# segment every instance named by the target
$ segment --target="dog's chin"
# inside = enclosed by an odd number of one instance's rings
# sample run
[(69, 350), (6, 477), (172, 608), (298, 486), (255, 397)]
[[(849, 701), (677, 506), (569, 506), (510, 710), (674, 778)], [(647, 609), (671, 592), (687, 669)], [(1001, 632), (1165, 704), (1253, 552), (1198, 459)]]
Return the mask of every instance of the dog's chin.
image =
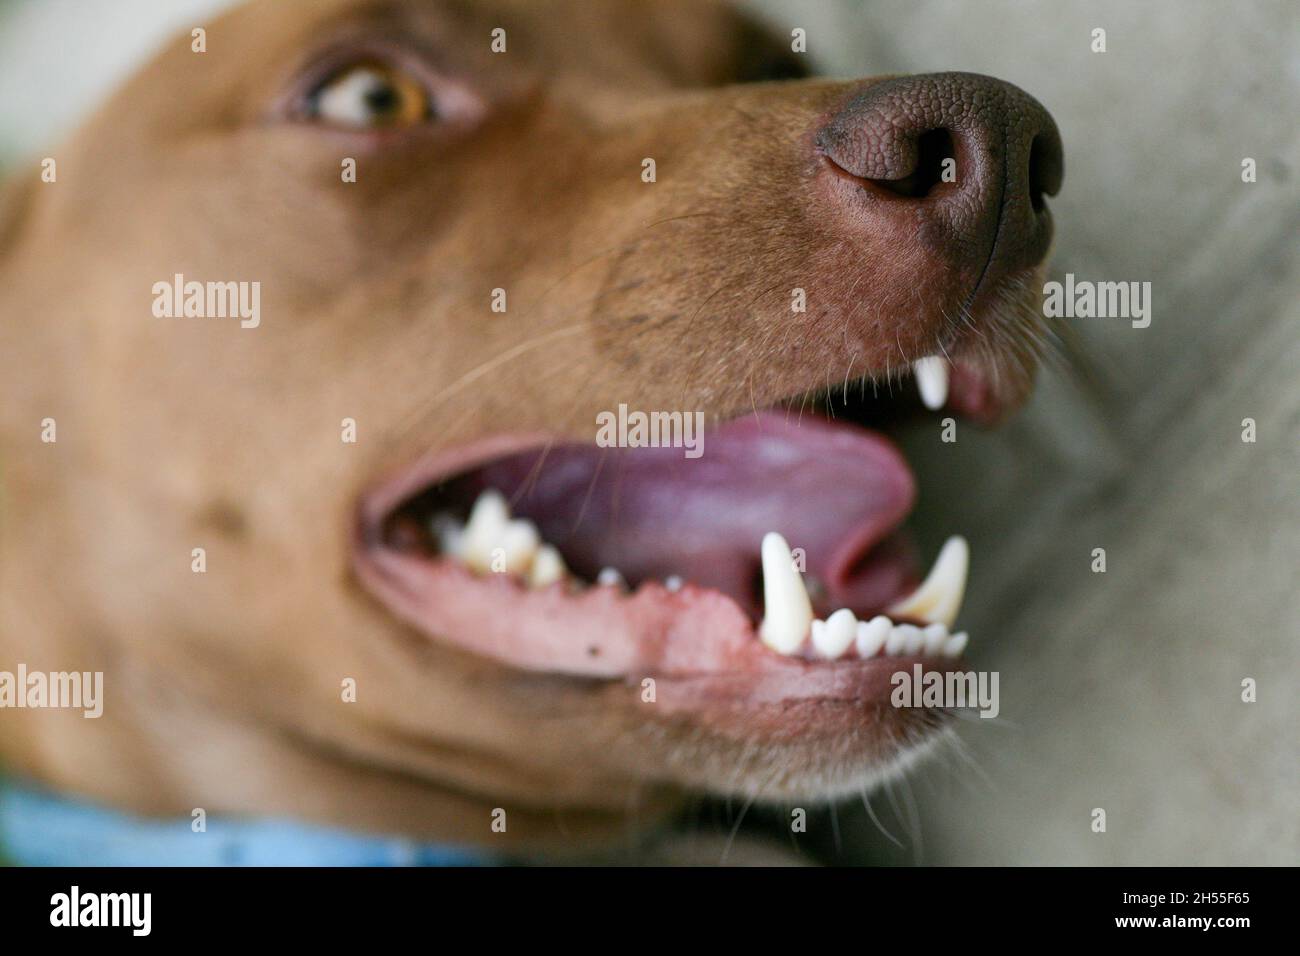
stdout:
[[(759, 411), (714, 415), (701, 435), (689, 433), (690, 414), (659, 423), (682, 440), (648, 448), (630, 437), (636, 408), (610, 412), (605, 440), (579, 442), (543, 433), (499, 433), (431, 454), (379, 482), (360, 498), (353, 553), (358, 579), (393, 616), (420, 633), (525, 672), (552, 674), (620, 698), (641, 729), (662, 780), (702, 790), (778, 798), (830, 798), (862, 790), (931, 748), (953, 714), (941, 708), (899, 708), (890, 703), (894, 675), (963, 670), (967, 636), (955, 626), (966, 577), (966, 542), (950, 538), (926, 576), (904, 525), (914, 506), (914, 480), (909, 466), (886, 432), (902, 421), (924, 413), (919, 384), (897, 376), (787, 399)], [(1028, 390), (996, 391), (988, 356), (975, 349), (945, 365), (945, 396), (926, 395), (928, 412), (993, 422)], [(789, 581), (771, 569), (791, 560), (771, 539), (774, 531), (788, 542), (815, 620), (801, 637), (779, 625), (790, 616)], [(1025, 294), (1024, 281), (1001, 297)]]

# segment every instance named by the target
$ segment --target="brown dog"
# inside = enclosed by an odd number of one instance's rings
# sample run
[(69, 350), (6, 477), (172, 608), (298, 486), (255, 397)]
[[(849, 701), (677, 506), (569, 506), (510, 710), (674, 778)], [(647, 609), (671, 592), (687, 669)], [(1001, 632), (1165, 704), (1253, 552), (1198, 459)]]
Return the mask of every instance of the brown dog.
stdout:
[[(944, 727), (940, 713), (889, 706), (890, 675), (915, 663), (948, 670), (959, 660), (906, 645), (870, 658), (775, 652), (757, 637), (759, 542), (774, 529), (805, 551), (818, 616), (845, 605), (866, 621), (916, 584), (916, 565), (896, 530), (912, 506), (911, 476), (889, 442), (854, 425), (820, 420), (839, 403), (866, 418), (907, 403), (909, 368), (926, 355), (951, 358), (948, 410), (991, 421), (1027, 394), (1037, 353), (1040, 275), (1052, 228), (1042, 199), (1060, 185), (1061, 145), (1048, 113), (1014, 86), (956, 73), (854, 82), (792, 81), (803, 59), (726, 8), (698, 3), (333, 0), (327, 3), (260, 0), (209, 26), (206, 53), (176, 42), (57, 152), (57, 182), (24, 173), (7, 191), (0, 226), (3, 524), (0, 528), (0, 666), (105, 672), (104, 717), (32, 709), (0, 713), (0, 744), (9, 767), (61, 790), (152, 814), (284, 814), (367, 830), (539, 850), (574, 849), (671, 809), (688, 790), (803, 801), (855, 793), (919, 753)], [(439, 514), (463, 520), (485, 488), (496, 487), (556, 545), (573, 576), (532, 588), (516, 574), (477, 573), (433, 545), (425, 526)], [(597, 417), (620, 407), (706, 414), (703, 455), (595, 448)], [(183, 281), (261, 283), (258, 318), (160, 317), (156, 287)], [(614, 564), (635, 589), (580, 585)], [(494, 807), (509, 815), (505, 834), (491, 830)]]

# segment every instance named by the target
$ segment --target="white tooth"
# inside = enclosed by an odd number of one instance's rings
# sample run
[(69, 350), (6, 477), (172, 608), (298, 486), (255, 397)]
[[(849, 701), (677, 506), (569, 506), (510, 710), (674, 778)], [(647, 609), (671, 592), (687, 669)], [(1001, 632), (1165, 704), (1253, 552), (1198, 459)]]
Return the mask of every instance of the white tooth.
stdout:
[(963, 653), (968, 643), (968, 636), (967, 632), (959, 632), (950, 637), (943, 650), (944, 655), (950, 657), (958, 657)]
[(954, 624), (963, 600), (969, 562), (969, 549), (966, 540), (959, 536), (952, 536), (944, 544), (927, 578), (913, 594), (888, 608), (888, 613), (894, 617), (911, 617), (930, 623), (942, 623), (950, 627)]
[(487, 489), (481, 493), (474, 505), (465, 528), (463, 539), (462, 558), (467, 565), (481, 573), (491, 571), (492, 550), (501, 546), (510, 518), (508, 506), (500, 493), (492, 489)]
[(664, 584), (666, 589), (671, 592), (675, 592), (680, 591), (684, 584), (684, 580), (680, 576), (672, 575), (665, 579)]
[(799, 572), (795, 567), (789, 545), (779, 533), (769, 532), (762, 538), (761, 559), (763, 574), (765, 613), (759, 634), (765, 644), (782, 654), (793, 654), (803, 643), (813, 619), (811, 605)]
[(899, 624), (895, 630), (903, 633), (903, 640), (902, 653), (907, 654), (914, 654), (920, 651), (924, 643), (924, 635), (920, 628), (910, 624)]
[(599, 572), (596, 579), (596, 584), (604, 586), (613, 586), (626, 587), (626, 582), (622, 575), (616, 568), (610, 567), (606, 567)]
[[(812, 627), (812, 645), (820, 655), (828, 659), (840, 658), (854, 641), (857, 624), (856, 617), (850, 609), (839, 609), (830, 615), (826, 622), (814, 621)], [(818, 628), (819, 623), (824, 626)]]
[(535, 525), (527, 519), (517, 519), (509, 522), (505, 529), (499, 546), (504, 550), (504, 566), (508, 572), (519, 575), (526, 575), (534, 560), (541, 542), (540, 535)]
[(924, 643), (923, 647), (927, 656), (933, 656), (938, 654), (946, 644), (949, 634), (947, 625), (941, 623), (933, 623), (923, 629)]
[(537, 550), (528, 572), (528, 583), (531, 588), (542, 588), (562, 580), (567, 572), (562, 557), (552, 545), (542, 544)]
[(430, 523), (430, 528), (438, 543), (439, 550), (442, 554), (455, 557), (460, 557), (463, 549), (464, 528), (454, 516), (443, 513), (435, 516)]
[(879, 615), (866, 622), (859, 622), (856, 629), (856, 649), (859, 657), (866, 659), (875, 656), (885, 644), (892, 630), (892, 623), (889, 618), (883, 615)]
[(926, 407), (932, 410), (936, 410), (942, 407), (947, 399), (949, 384), (949, 365), (946, 359), (939, 356), (931, 356), (914, 361), (913, 370), (922, 400)]
[(885, 656), (898, 656), (903, 652), (906, 642), (907, 632), (903, 629), (903, 625), (897, 625), (892, 627), (884, 646)]

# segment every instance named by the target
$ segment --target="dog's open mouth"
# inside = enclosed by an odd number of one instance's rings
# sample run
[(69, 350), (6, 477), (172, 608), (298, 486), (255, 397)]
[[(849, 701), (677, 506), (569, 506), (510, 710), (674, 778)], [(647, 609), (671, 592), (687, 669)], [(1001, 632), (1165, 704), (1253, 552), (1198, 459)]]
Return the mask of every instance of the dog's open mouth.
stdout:
[(498, 435), (425, 459), (363, 498), (356, 563), (362, 580), (396, 614), (425, 633), (521, 668), (589, 677), (684, 676), (794, 667), (803, 675), (879, 665), (891, 672), (906, 658), (947, 669), (960, 658), (968, 637), (955, 629), (967, 573), (966, 541), (950, 537), (922, 582), (919, 561), (902, 526), (916, 497), (911, 470), (893, 443), (876, 428), (924, 405), (976, 418), (990, 417), (990, 396), (974, 370), (933, 358), (917, 364), (915, 382), (893, 383), (893, 397), (866, 381), (834, 393), (742, 415), (705, 432), (698, 456), (681, 447), (615, 447), (556, 441), (545, 435)]

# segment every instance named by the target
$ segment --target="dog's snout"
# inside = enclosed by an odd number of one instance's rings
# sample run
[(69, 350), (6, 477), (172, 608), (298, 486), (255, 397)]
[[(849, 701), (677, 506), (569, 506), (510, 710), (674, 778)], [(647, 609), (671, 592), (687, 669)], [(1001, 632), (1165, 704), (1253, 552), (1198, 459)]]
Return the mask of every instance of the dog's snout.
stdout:
[(995, 257), (1009, 270), (1034, 265), (1045, 256), (1051, 239), (1051, 221), (1043, 196), (1057, 193), (1063, 176), (1062, 144), (1054, 121), (1045, 108), (1017, 86), (989, 77), (965, 73), (942, 73), (893, 78), (877, 82), (855, 94), (815, 136), (816, 147), (835, 169), (867, 190), (908, 200), (881, 214), (898, 216), (923, 228), (937, 227), (951, 250), (990, 265)]

